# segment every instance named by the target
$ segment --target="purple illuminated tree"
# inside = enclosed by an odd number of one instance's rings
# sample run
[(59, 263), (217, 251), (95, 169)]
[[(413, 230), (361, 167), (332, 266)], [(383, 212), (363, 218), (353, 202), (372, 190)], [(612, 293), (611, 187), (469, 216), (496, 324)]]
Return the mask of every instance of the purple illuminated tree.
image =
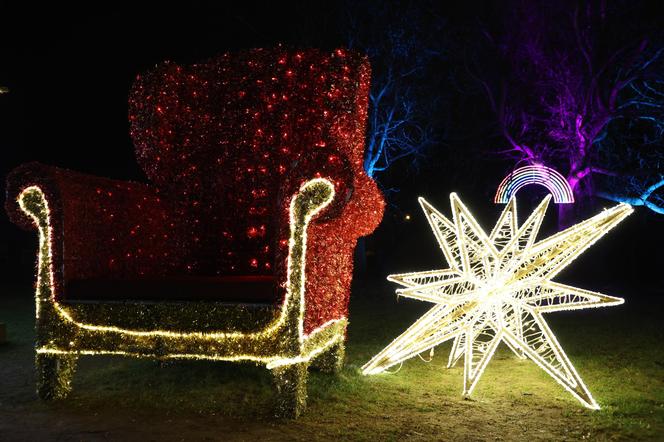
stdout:
[[(660, 213), (664, 213), (664, 200), (655, 193), (661, 186), (664, 191), (664, 49), (648, 27), (647, 18), (657, 16), (654, 11), (647, 11), (630, 3), (597, 1), (581, 2), (539, 2), (517, 1), (501, 10), (506, 16), (502, 29), (483, 28), (482, 37), (492, 50), (484, 59), (474, 58), (476, 77), (496, 117), (500, 133), (507, 147), (498, 151), (501, 156), (515, 161), (515, 165), (540, 162), (564, 173), (581, 207), (592, 195), (644, 205)], [(560, 205), (560, 224), (569, 224), (572, 206)]]

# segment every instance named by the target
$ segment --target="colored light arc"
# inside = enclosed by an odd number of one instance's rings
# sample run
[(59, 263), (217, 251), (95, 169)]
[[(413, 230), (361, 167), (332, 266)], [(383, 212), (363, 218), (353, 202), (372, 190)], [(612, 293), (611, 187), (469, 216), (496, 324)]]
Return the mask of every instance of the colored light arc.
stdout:
[(543, 165), (530, 165), (518, 168), (505, 177), (499, 186), (494, 199), (495, 204), (507, 204), (511, 198), (522, 188), (528, 185), (535, 184), (543, 186), (552, 194), (554, 202), (558, 204), (565, 204), (574, 203), (574, 197), (571, 187), (567, 181), (560, 173), (553, 169)]

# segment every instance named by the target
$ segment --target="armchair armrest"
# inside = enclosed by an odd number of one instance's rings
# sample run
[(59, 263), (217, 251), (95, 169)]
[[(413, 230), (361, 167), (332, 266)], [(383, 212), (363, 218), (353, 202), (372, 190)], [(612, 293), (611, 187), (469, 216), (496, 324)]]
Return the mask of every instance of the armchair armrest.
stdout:
[(53, 268), (56, 285), (63, 284), (66, 280), (110, 276), (116, 277), (161, 274), (178, 265), (182, 255), (177, 248), (181, 246), (176, 234), (176, 226), (173, 207), (166, 203), (155, 189), (143, 184), (96, 177), (37, 163), (28, 163), (12, 171), (7, 179), (6, 209), (11, 220), (23, 228), (35, 228), (33, 220), (18, 202), (28, 189), (38, 189), (43, 195), (46, 202), (52, 240)]
[(316, 178), (325, 178), (334, 185), (334, 196), (332, 202), (326, 207), (325, 211), (317, 216), (315, 222), (319, 223), (339, 216), (346, 204), (351, 200), (354, 190), (354, 172), (348, 160), (335, 148), (327, 147), (309, 151), (306, 157), (300, 158), (292, 164), (279, 192), (279, 200), (283, 208), (293, 194), (297, 192), (303, 183)]
[(374, 180), (367, 176), (361, 165), (352, 165), (348, 159), (335, 148), (327, 147), (308, 152), (306, 159), (302, 159), (294, 164), (282, 187), (280, 194), (281, 207), (285, 207), (285, 199), (289, 198), (299, 187), (302, 183), (314, 178), (325, 178), (334, 184), (335, 189), (334, 199), (325, 210), (313, 222), (317, 224), (326, 223), (342, 216), (347, 218), (347, 223), (355, 234), (355, 238), (367, 235), (373, 232), (382, 220), (384, 209), (384, 199)]
[[(333, 200), (311, 222), (307, 230), (306, 272), (304, 298), (304, 333), (308, 334), (318, 327), (347, 315), (348, 299), (353, 267), (353, 251), (358, 238), (373, 232), (382, 219), (384, 207), (384, 200), (374, 181), (365, 174), (360, 163), (354, 167), (337, 152), (330, 149), (320, 150), (316, 155), (302, 163), (301, 167), (295, 167), (285, 183), (284, 189), (291, 189), (303, 182), (316, 177), (324, 178), (334, 184)], [(281, 247), (276, 262), (277, 277), (283, 281), (286, 273), (285, 264), (287, 223), (281, 222), (279, 238)], [(281, 207), (288, 207), (282, 197), (292, 192), (282, 191)]]

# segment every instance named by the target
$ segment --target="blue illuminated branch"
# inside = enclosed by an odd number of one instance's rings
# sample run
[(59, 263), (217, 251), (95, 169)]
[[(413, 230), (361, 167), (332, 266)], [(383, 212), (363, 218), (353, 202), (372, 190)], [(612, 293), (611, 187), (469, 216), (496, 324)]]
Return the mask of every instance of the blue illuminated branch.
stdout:
[(636, 197), (616, 194), (605, 192), (598, 192), (597, 195), (605, 199), (616, 202), (621, 202), (629, 204), (633, 206), (643, 206), (659, 214), (664, 214), (664, 198), (653, 195), (657, 190), (664, 187), (664, 176), (659, 181), (647, 187), (641, 194)]

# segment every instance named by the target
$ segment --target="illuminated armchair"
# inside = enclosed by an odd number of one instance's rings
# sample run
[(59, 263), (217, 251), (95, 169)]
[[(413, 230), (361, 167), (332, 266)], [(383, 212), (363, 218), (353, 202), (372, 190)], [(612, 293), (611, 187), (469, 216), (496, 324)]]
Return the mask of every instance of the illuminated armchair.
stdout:
[(14, 223), (39, 230), (36, 306), (38, 393), (41, 398), (60, 398), (67, 395), (79, 355), (113, 354), (162, 359), (206, 359), (226, 361), (251, 361), (272, 370), (279, 394), (278, 415), (297, 416), (305, 409), (307, 368), (311, 364), (333, 372), (342, 366), (354, 248), (358, 237), (371, 233), (382, 218), (383, 196), (362, 169), (369, 72), (365, 57), (339, 50), (329, 54), (313, 50), (294, 52), (279, 48), (223, 55), (190, 67), (166, 63), (137, 78), (130, 95), (129, 118), (138, 160), (151, 184), (115, 181), (33, 163), (16, 168), (8, 178), (7, 210)]

